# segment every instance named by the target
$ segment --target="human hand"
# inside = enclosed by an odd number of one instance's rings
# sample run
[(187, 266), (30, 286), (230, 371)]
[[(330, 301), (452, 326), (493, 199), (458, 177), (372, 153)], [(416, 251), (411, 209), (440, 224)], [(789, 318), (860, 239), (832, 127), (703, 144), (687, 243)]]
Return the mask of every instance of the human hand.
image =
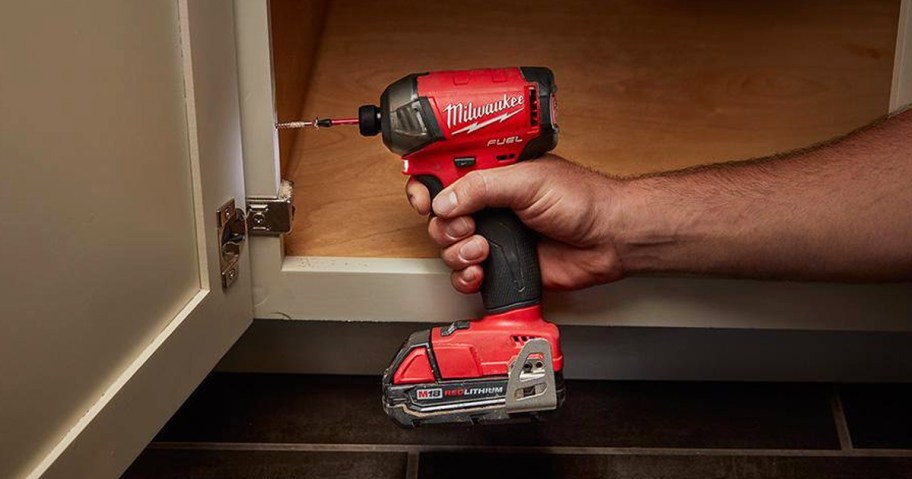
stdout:
[[(613, 192), (620, 186), (619, 182), (553, 155), (547, 155), (542, 158), (500, 168), (473, 171), (443, 190), (433, 201), (434, 216), (428, 223), (428, 234), (442, 248), (441, 257), (453, 271), (451, 278), (454, 288), (464, 293), (478, 292), (484, 278), (481, 263), (488, 257), (489, 245), (482, 236), (475, 234), (475, 223), (471, 214), (487, 207), (511, 208), (526, 225), (542, 235), (538, 250), (543, 286), (548, 289), (576, 289), (619, 279), (623, 276), (623, 270), (609, 226)], [(407, 194), (411, 205), (422, 215), (429, 214), (431, 206), (428, 189), (411, 177), (407, 184)]]

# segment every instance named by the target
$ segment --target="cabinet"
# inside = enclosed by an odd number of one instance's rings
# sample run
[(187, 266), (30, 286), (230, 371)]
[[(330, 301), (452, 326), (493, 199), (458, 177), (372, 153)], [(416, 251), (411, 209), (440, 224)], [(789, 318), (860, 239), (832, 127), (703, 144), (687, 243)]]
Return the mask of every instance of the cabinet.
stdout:
[[(255, 317), (272, 319), (440, 322), (477, 315), (480, 301), (451, 291), (446, 271), (424, 234), (424, 222), (406, 206), (398, 160), (377, 141), (344, 129), (275, 133), (275, 120), (350, 113), (358, 104), (375, 102), (384, 86), (406, 73), (432, 69), (533, 64), (552, 66), (560, 86), (561, 143), (556, 152), (608, 173), (632, 174), (768, 154), (842, 134), (912, 100), (912, 0), (692, 2), (391, 1), (195, 0), (126, 3), (107, 0), (94, 2), (7, 2), (0, 6), (0, 96), (0, 219), (6, 227), (0, 238), (5, 281), (0, 289), (0, 399), (0, 477), (117, 477)], [(632, 278), (613, 285), (546, 297), (547, 317), (563, 325), (909, 331), (912, 300), (907, 285), (831, 285), (672, 278)], [(219, 226), (218, 210), (232, 198), (243, 211), (247, 197), (275, 197), (283, 177), (294, 181), (297, 214), (291, 235), (250, 237), (238, 255)], [(238, 270), (221, 268), (226, 251)]]
[[(606, 173), (630, 175), (767, 155), (819, 142), (848, 132), (886, 114), (908, 81), (899, 79), (903, 42), (897, 43), (901, 2), (891, 0), (838, 2), (740, 2), (723, 5), (700, 2), (452, 2), (366, 1), (302, 2), (238, 3), (238, 37), (247, 189), (263, 194), (275, 194), (279, 177), (294, 181), (297, 212), (292, 233), (282, 238), (255, 238), (253, 254), (255, 316), (261, 318), (444, 322), (479, 314), (479, 300), (450, 291), (448, 276), (424, 232), (425, 219), (416, 216), (405, 202), (399, 160), (375, 138), (363, 138), (352, 128), (272, 132), (272, 121), (352, 114), (359, 104), (376, 103), (383, 88), (406, 73), (438, 69), (525, 64), (551, 66), (558, 80), (561, 138), (556, 153)], [(669, 278), (634, 278), (585, 291), (546, 295), (546, 317), (563, 324), (804, 329), (908, 329), (912, 304), (907, 285), (836, 285)]]

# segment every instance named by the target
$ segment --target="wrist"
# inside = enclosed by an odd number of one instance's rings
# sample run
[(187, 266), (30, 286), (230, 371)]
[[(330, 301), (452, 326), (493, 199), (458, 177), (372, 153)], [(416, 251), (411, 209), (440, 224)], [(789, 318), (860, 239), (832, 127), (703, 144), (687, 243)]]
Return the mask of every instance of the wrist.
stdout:
[(608, 223), (619, 260), (626, 275), (672, 272), (681, 270), (678, 255), (683, 245), (694, 237), (698, 220), (694, 214), (689, 213), (683, 198), (677, 198), (667, 178), (657, 177), (647, 177), (620, 180), (610, 205), (608, 215)]

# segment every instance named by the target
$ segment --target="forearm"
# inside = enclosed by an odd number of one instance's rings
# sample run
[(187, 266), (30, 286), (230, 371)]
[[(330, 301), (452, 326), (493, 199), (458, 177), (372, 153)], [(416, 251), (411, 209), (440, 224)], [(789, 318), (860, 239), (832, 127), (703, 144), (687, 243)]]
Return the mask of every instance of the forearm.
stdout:
[(827, 145), (778, 157), (713, 166), (625, 180), (620, 183), (620, 193), (608, 208), (613, 236), (625, 273), (678, 273), (706, 275), (847, 281), (912, 280), (912, 110), (873, 126)]

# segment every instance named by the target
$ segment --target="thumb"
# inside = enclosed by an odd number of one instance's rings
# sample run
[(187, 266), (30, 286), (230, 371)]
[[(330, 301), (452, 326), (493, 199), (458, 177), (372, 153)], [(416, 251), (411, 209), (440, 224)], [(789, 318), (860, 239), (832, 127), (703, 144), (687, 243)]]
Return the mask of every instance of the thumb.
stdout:
[(445, 219), (470, 214), (488, 207), (502, 207), (521, 210), (531, 206), (537, 197), (545, 178), (541, 169), (531, 162), (499, 168), (472, 171), (440, 192), (435, 198), (432, 205), (435, 214)]

